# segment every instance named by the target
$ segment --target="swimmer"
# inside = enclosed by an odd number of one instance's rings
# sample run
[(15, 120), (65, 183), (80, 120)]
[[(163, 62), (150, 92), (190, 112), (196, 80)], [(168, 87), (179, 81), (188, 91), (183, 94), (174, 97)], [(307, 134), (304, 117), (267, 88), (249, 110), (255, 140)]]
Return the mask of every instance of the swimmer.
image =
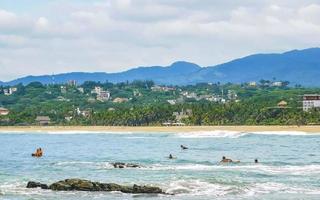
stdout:
[(231, 159), (227, 158), (224, 156), (223, 156), (221, 161), (219, 162), (222, 163), (238, 163), (241, 161), (234, 161)]
[(185, 150), (189, 148), (183, 145), (180, 145), (181, 149)]

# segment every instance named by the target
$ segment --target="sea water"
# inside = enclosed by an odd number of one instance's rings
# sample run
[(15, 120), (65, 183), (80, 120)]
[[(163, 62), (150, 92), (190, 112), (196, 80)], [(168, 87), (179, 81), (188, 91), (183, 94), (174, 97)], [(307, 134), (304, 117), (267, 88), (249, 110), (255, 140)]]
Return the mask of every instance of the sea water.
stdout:
[[(267, 200), (280, 199), (320, 199), (320, 135), (311, 135), (299, 132), (284, 132), (244, 133), (220, 131), (212, 132), (184, 133), (124, 133), (120, 134), (108, 133), (65, 132), (27, 133), (0, 133), (0, 199), (74, 199), (78, 200), (91, 199), (184, 199), (194, 200), (207, 199), (263, 199)], [(107, 183), (151, 185), (160, 187), (166, 192), (175, 195), (155, 195), (125, 194), (118, 192), (82, 192), (78, 191), (64, 192), (36, 189), (26, 189), (27, 181), (37, 181), (48, 184), (68, 178), (80, 178)], [(113, 169), (111, 162), (123, 162), (141, 164), (141, 168)], [(219, 164), (222, 156), (242, 161), (236, 164)], [(34, 158), (30, 156), (38, 146), (44, 150), (44, 156), (40, 158)], [(167, 159), (169, 154), (173, 154), (177, 158), (172, 160)], [(187, 146), (188, 150), (180, 150), (180, 144)], [(253, 162), (256, 158), (260, 161), (257, 165)]]

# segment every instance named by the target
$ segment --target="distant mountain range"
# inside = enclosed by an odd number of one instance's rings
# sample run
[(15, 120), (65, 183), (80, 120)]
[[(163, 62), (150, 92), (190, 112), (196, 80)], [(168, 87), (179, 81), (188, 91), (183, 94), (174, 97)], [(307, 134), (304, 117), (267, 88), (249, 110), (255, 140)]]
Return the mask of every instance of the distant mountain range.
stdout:
[(270, 80), (275, 79), (288, 81), (292, 84), (300, 84), (306, 86), (320, 86), (320, 48), (309, 48), (311, 49), (289, 51), (281, 54), (255, 54), (219, 65), (206, 67), (201, 67), (192, 63), (182, 61), (176, 62), (167, 67), (156, 66), (146, 67), (140, 67), (117, 73), (93, 72), (95, 73), (75, 72), (54, 75), (32, 76), (24, 77), (7, 82), (0, 82), (0, 85), (15, 85), (19, 83), (26, 84), (31, 82), (38, 81), (44, 84), (57, 83), (65, 83), (71, 80), (75, 80), (80, 84), (86, 81), (115, 82), (120, 82), (138, 80), (152, 80), (159, 84), (178, 85), (194, 84), (201, 82), (219, 82), (224, 83), (228, 82), (237, 83), (242, 83), (252, 81), (258, 81), (262, 79)]

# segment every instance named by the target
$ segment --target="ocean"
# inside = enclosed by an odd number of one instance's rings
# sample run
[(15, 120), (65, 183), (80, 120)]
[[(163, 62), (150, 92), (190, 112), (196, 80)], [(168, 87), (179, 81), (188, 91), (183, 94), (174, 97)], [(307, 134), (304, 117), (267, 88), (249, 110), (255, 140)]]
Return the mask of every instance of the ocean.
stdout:
[[(213, 132), (183, 133), (106, 133), (66, 132), (26, 133), (22, 132), (0, 133), (0, 199), (20, 200), (65, 199), (83, 200), (88, 199), (108, 199), (112, 200), (125, 199), (171, 199), (199, 200), (212, 199), (220, 200), (246, 199), (250, 200), (261, 199), (266, 200), (285, 199), (297, 199), (316, 200), (320, 199), (320, 135), (310, 135), (300, 132), (282, 132), (242, 133), (226, 131), (211, 131)], [(48, 184), (68, 178), (80, 178), (107, 183), (151, 185), (160, 187), (166, 192), (175, 195), (157, 195), (123, 194), (119, 192), (82, 192), (78, 191), (62, 192), (38, 189), (26, 189), (27, 181), (37, 181)], [(111, 163), (120, 162), (140, 164), (142, 168), (134, 168), (114, 169)], [(230, 164), (219, 164), (222, 156), (241, 161), (240, 163)], [(39, 146), (44, 150), (44, 156), (40, 158), (34, 158), (30, 156)], [(188, 150), (180, 150), (180, 144), (187, 146)], [(173, 154), (177, 159), (168, 159), (169, 154)], [(259, 159), (259, 164), (254, 163), (254, 159)]]

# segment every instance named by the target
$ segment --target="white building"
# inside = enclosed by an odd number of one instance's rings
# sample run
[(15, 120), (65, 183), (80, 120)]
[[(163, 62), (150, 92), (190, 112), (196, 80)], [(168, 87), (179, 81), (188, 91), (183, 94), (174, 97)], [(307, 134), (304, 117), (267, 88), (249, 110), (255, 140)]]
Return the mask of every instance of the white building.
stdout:
[(250, 85), (248, 86), (255, 87), (257, 86), (257, 83), (254, 81), (252, 81), (248, 83)]
[(17, 88), (15, 87), (14, 87), (7, 89), (3, 89), (3, 91), (4, 95), (8, 96), (13, 94), (13, 93), (17, 91)]
[(308, 111), (313, 108), (320, 108), (320, 95), (318, 94), (305, 94), (303, 97), (303, 111)]
[(228, 92), (227, 96), (229, 100), (236, 100), (238, 96), (234, 90), (228, 90)]
[(0, 115), (3, 116), (8, 115), (9, 114), (9, 110), (5, 108), (1, 107), (0, 108)]
[(98, 86), (97, 86), (90, 92), (93, 94), (97, 94), (96, 100), (97, 99), (99, 101), (108, 101), (110, 99), (111, 95), (109, 91), (106, 91), (102, 88)]
[(273, 81), (272, 86), (279, 87), (280, 87), (284, 84), (280, 81), (276, 81), (278, 82), (274, 82)]
[(102, 91), (104, 90), (100, 91), (101, 92), (97, 94), (97, 100), (100, 101), (108, 101), (109, 100), (111, 95), (110, 96), (110, 92), (106, 91)]
[(67, 93), (67, 89), (66, 86), (61, 86), (60, 89), (62, 94), (63, 94)]
[(84, 93), (84, 88), (82, 87), (78, 87), (77, 89), (80, 93)]

